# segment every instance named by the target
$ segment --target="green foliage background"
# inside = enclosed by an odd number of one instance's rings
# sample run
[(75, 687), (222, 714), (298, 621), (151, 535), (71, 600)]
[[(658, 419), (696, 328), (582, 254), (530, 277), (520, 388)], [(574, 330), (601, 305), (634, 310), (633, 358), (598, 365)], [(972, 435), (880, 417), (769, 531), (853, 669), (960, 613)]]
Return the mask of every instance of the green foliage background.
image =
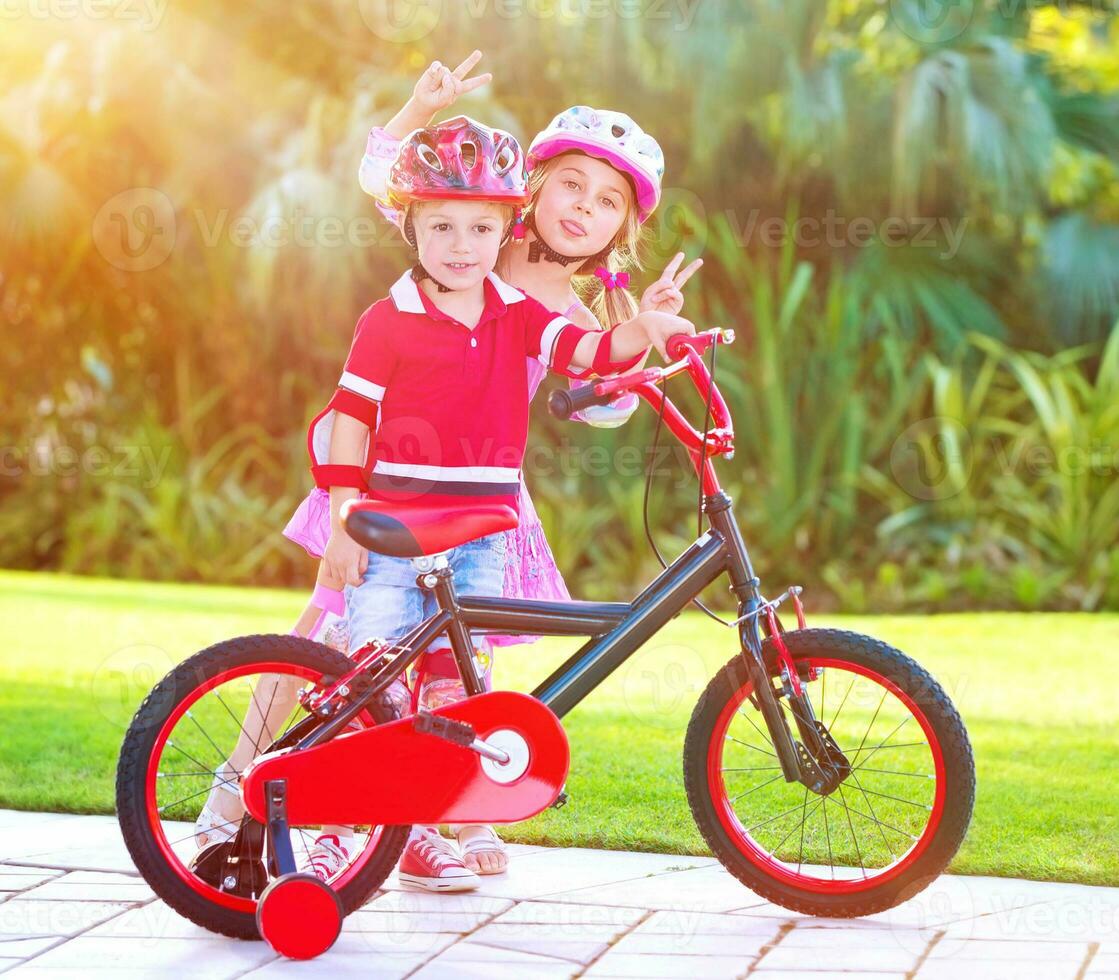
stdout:
[[(741, 340), (720, 358), (719, 375), (736, 417), (740, 450), (724, 471), (763, 581), (804, 581), (816, 601), (848, 609), (1119, 608), (1119, 30), (1111, 3), (958, 5), (970, 18), (933, 24), (921, 0), (706, 0), (677, 4), (435, 4), (429, 25), (386, 20), (384, 2), (198, 3), (146, 8), (150, 19), (29, 16), (7, 20), (0, 36), (0, 313), (4, 406), (0, 432), (0, 565), (132, 577), (265, 584), (309, 582), (310, 563), (278, 533), (308, 486), (304, 426), (331, 389), (360, 310), (383, 294), (408, 257), (356, 184), (367, 129), (391, 116), (431, 58), (453, 63), (478, 46), (496, 80), (460, 108), (529, 139), (559, 109), (576, 102), (625, 109), (663, 142), (669, 169), (665, 205), (649, 230), (645, 282), (677, 248), (706, 257), (685, 309), (699, 324), (735, 327)], [(560, 565), (577, 595), (621, 598), (657, 568), (642, 538), (640, 472), (590, 462), (652, 441), (650, 412), (611, 432), (554, 423), (537, 403), (531, 439), (552, 452), (526, 474)], [(164, 262), (138, 273), (115, 266), (94, 234), (116, 194), (153, 187), (171, 203), (175, 245)], [(653, 524), (666, 551), (692, 535), (694, 489), (677, 468), (655, 486)], [(237, 229), (311, 227), (312, 240), (254, 241)]]

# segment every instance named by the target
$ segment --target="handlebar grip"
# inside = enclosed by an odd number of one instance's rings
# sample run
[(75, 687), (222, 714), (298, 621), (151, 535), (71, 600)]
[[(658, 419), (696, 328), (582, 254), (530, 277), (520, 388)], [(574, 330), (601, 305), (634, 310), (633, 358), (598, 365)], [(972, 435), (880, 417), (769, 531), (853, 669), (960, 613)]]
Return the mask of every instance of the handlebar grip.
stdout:
[(549, 395), (548, 404), (549, 413), (560, 420), (568, 420), (573, 414), (593, 405), (607, 405), (617, 397), (616, 393), (609, 393), (605, 395), (596, 395), (594, 383), (577, 389), (556, 389)]
[(665, 346), (666, 352), (670, 360), (675, 361), (683, 357), (687, 347), (687, 341), (690, 339), (689, 335), (681, 333), (673, 336), (668, 339)]

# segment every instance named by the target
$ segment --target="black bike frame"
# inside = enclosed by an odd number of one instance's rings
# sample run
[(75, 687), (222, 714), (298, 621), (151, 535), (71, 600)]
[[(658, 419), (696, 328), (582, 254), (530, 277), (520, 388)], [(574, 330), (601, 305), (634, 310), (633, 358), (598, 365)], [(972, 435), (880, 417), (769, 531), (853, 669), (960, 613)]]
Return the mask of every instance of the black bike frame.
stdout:
[(369, 686), (299, 744), (302, 749), (331, 738), (409, 667), (440, 635), (448, 637), (467, 695), (483, 694), (484, 688), (476, 670), (471, 631), (521, 635), (586, 636), (591, 638), (530, 693), (562, 718), (724, 572), (738, 600), (740, 645), (759, 705), (774, 737), (773, 741), (786, 779), (795, 782), (801, 775), (795, 745), (775, 696), (762, 651), (762, 600), (747, 550), (733, 514), (730, 497), (722, 491), (704, 498), (709, 528), (630, 603), (569, 601), (561, 602), (456, 595), (449, 567), (418, 574), (416, 583), (434, 593), (440, 610), (393, 645), (396, 654), (373, 673)]

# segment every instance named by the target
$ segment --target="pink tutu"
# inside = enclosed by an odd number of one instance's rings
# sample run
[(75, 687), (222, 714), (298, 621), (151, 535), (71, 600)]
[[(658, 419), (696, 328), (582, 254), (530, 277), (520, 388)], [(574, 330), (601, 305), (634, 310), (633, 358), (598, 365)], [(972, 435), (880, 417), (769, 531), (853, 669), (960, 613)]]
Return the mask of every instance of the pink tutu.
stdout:
[(330, 534), (330, 497), (328, 491), (316, 487), (300, 504), (284, 529), (284, 536), (303, 547), (311, 557), (321, 559), (324, 553)]
[[(517, 528), (507, 532), (506, 552), (507, 558), (503, 593), (505, 597), (565, 601), (570, 600), (570, 595), (556, 564), (530, 496), (522, 482), (519, 502), (520, 520)], [(303, 547), (310, 556), (321, 559), (330, 535), (330, 492), (316, 487), (299, 505), (283, 532), (286, 537)], [(503, 646), (534, 642), (539, 636), (490, 636), (492, 645)]]

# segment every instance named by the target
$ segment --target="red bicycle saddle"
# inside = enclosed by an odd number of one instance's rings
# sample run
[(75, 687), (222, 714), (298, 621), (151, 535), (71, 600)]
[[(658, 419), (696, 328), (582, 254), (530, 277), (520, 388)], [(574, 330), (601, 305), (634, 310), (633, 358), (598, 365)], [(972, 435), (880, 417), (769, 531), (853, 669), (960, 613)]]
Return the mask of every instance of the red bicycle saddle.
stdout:
[(366, 500), (351, 500), (343, 507), (342, 516), (347, 532), (360, 544), (375, 552), (396, 557), (411, 558), (444, 552), (481, 536), (515, 528), (518, 523), (518, 514), (510, 505), (495, 503), (453, 504), (418, 501)]

